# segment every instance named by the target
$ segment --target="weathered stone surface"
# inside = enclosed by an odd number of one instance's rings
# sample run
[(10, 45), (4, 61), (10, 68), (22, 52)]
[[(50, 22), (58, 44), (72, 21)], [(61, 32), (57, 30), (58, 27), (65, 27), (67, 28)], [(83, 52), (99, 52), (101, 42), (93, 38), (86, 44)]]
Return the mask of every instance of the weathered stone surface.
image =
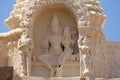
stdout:
[(80, 80), (80, 77), (27, 77), (24, 79), (29, 80)]
[(120, 78), (120, 68), (119, 70), (120, 62), (119, 54), (120, 50), (120, 43), (116, 43), (105, 41), (105, 37), (102, 31), (106, 20), (106, 16), (104, 14), (103, 10), (100, 5), (100, 2), (95, 0), (17, 0), (13, 10), (10, 15), (5, 21), (5, 24), (9, 27), (11, 31), (4, 33), (0, 34), (0, 66), (13, 66), (14, 79), (17, 80), (21, 79), (22, 80), (76, 80), (80, 79), (85, 80), (102, 80), (112, 78)]
[(94, 80), (106, 80), (103, 78), (97, 78)]
[(120, 80), (120, 78), (114, 78), (112, 79), (108, 79), (111, 80)]

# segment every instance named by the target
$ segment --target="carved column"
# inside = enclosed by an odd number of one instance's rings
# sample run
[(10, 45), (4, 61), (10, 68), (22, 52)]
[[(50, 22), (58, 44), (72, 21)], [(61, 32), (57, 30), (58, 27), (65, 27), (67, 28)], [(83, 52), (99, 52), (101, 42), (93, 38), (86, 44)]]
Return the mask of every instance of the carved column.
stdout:
[(94, 59), (93, 61), (94, 57), (94, 53), (93, 49), (94, 41), (94, 36), (93, 38), (92, 34), (89, 33), (89, 34), (86, 33), (90, 30), (86, 28), (83, 29), (81, 28), (78, 29), (83, 30), (83, 32), (81, 31), (80, 30), (78, 44), (79, 44), (80, 58), (80, 69), (81, 67), (80, 71), (81, 70), (80, 74), (82, 75), (79, 75), (83, 78), (85, 78), (89, 80), (89, 78), (93, 77), (92, 76), (92, 71), (93, 73), (92, 67), (93, 63)]
[[(96, 1), (84, 1), (82, 2), (83, 6), (81, 12), (82, 16), (80, 20), (78, 22), (78, 26), (79, 38), (78, 42), (79, 46), (80, 58), (80, 72), (81, 80), (84, 79), (88, 80), (93, 79), (94, 79), (97, 74), (99, 74), (99, 72), (98, 67), (95, 67), (96, 63), (97, 51), (98, 46), (99, 47), (99, 49), (102, 44), (103, 39), (104, 35), (102, 32), (103, 27), (106, 20), (106, 16), (104, 16), (103, 11), (100, 7), (100, 3)], [(95, 74), (94, 72), (97, 72), (98, 70), (98, 73)]]
[(21, 67), (20, 76), (30, 76), (31, 74), (31, 59), (32, 55), (33, 43), (31, 36), (31, 32), (30, 28), (23, 28), (23, 34), (22, 34), (20, 39), (18, 41), (18, 46), (19, 54), (21, 58), (20, 65)]

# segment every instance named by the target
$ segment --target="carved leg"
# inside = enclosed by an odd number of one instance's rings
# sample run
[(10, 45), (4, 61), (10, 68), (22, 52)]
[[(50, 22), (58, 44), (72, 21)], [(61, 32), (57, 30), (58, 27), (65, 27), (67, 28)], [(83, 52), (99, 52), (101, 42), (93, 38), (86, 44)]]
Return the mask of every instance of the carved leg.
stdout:
[(27, 53), (26, 56), (27, 68), (27, 76), (30, 76), (31, 74), (31, 53)]
[(59, 68), (58, 69), (57, 67), (55, 76), (57, 77), (61, 77), (63, 73), (63, 67)]
[(86, 77), (91, 77), (91, 59), (89, 55), (85, 54), (84, 53), (83, 58), (84, 69), (83, 76)]
[(44, 56), (43, 58), (40, 54), (40, 56), (37, 56), (37, 60), (45, 64), (46, 67), (51, 70), (52, 68), (50, 64), (44, 59)]
[(19, 63), (20, 61), (19, 65), (20, 71), (20, 76), (25, 76), (26, 74), (26, 69), (25, 62), (26, 64), (25, 59), (25, 54), (21, 51), (19, 51), (20, 56), (20, 60)]
[(68, 54), (64, 52), (64, 53), (61, 54), (58, 58), (58, 63), (57, 68), (62, 68), (64, 64)]
[(61, 54), (58, 58), (58, 62), (56, 72), (56, 76), (62, 76), (63, 71), (63, 67), (66, 59), (68, 57), (68, 53), (65, 53), (65, 52)]
[(47, 60), (46, 62), (46, 58), (45, 60), (44, 56), (46, 57), (50, 55), (40, 55), (41, 56), (36, 56), (37, 60), (41, 62), (51, 71), (50, 76), (53, 76), (55, 72), (55, 71), (50, 64), (50, 62), (49, 64)]
[(20, 63), (20, 76), (22, 76), (22, 77), (26, 75), (25, 72), (24, 68), (22, 63)]

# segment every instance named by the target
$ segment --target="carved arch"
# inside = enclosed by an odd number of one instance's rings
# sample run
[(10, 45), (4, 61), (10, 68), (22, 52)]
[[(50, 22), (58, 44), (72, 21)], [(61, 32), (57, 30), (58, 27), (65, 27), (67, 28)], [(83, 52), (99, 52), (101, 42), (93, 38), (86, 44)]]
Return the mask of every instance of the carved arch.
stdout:
[(37, 10), (47, 5), (60, 4), (61, 4), (68, 8), (72, 13), (75, 17), (75, 18), (77, 22), (81, 19), (79, 19), (81, 15), (80, 14), (80, 7), (81, 6), (77, 5), (78, 1), (68, 0), (70, 1), (66, 0), (58, 0), (60, 1), (56, 0), (37, 0), (39, 1), (35, 0), (32, 0), (25, 3), (25, 12), (24, 10), (22, 16), (23, 16), (22, 20), (20, 24), (22, 27), (32, 27), (33, 25), (33, 23), (32, 18), (34, 14), (35, 14)]

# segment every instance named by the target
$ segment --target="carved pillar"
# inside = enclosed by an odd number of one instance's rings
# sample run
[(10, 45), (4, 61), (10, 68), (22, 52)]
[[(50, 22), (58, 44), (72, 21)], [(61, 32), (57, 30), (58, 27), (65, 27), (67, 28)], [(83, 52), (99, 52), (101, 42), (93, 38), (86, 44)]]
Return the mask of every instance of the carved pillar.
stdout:
[(23, 28), (23, 34), (22, 34), (20, 39), (18, 41), (18, 46), (19, 54), (21, 58), (20, 65), (21, 66), (20, 69), (21, 67), (20, 76), (30, 76), (31, 74), (31, 59), (32, 55), (33, 43), (31, 36), (31, 28)]
[(80, 68), (81, 72), (79, 73), (82, 75), (79, 75), (83, 78), (87, 78), (87, 79), (92, 77), (92, 71), (93, 73), (92, 67), (93, 63), (94, 59), (93, 61), (94, 57), (94, 53), (93, 48), (94, 42), (94, 38), (91, 34), (87, 34), (87, 32), (90, 30), (86, 28), (83, 29), (81, 28), (78, 29), (82, 30), (84, 31), (78, 31), (80, 32), (79, 35), (79, 40), (78, 40), (80, 55)]
[[(83, 1), (83, 6), (81, 12), (83, 14), (81, 18), (78, 22), (78, 26), (79, 38), (78, 42), (79, 46), (80, 58), (80, 75), (82, 80), (83, 78), (87, 80), (89, 80), (95, 78), (97, 74), (101, 73), (100, 72), (98, 69), (99, 67), (97, 66), (96, 68), (96, 65), (100, 64), (95, 61), (97, 61), (96, 58), (99, 53), (97, 53), (97, 48), (101, 46), (102, 44), (103, 39), (104, 35), (102, 32), (103, 27), (106, 20), (106, 16), (104, 16), (103, 11), (100, 7), (100, 3), (96, 1)], [(98, 72), (98, 73), (94, 73), (94, 72)]]

